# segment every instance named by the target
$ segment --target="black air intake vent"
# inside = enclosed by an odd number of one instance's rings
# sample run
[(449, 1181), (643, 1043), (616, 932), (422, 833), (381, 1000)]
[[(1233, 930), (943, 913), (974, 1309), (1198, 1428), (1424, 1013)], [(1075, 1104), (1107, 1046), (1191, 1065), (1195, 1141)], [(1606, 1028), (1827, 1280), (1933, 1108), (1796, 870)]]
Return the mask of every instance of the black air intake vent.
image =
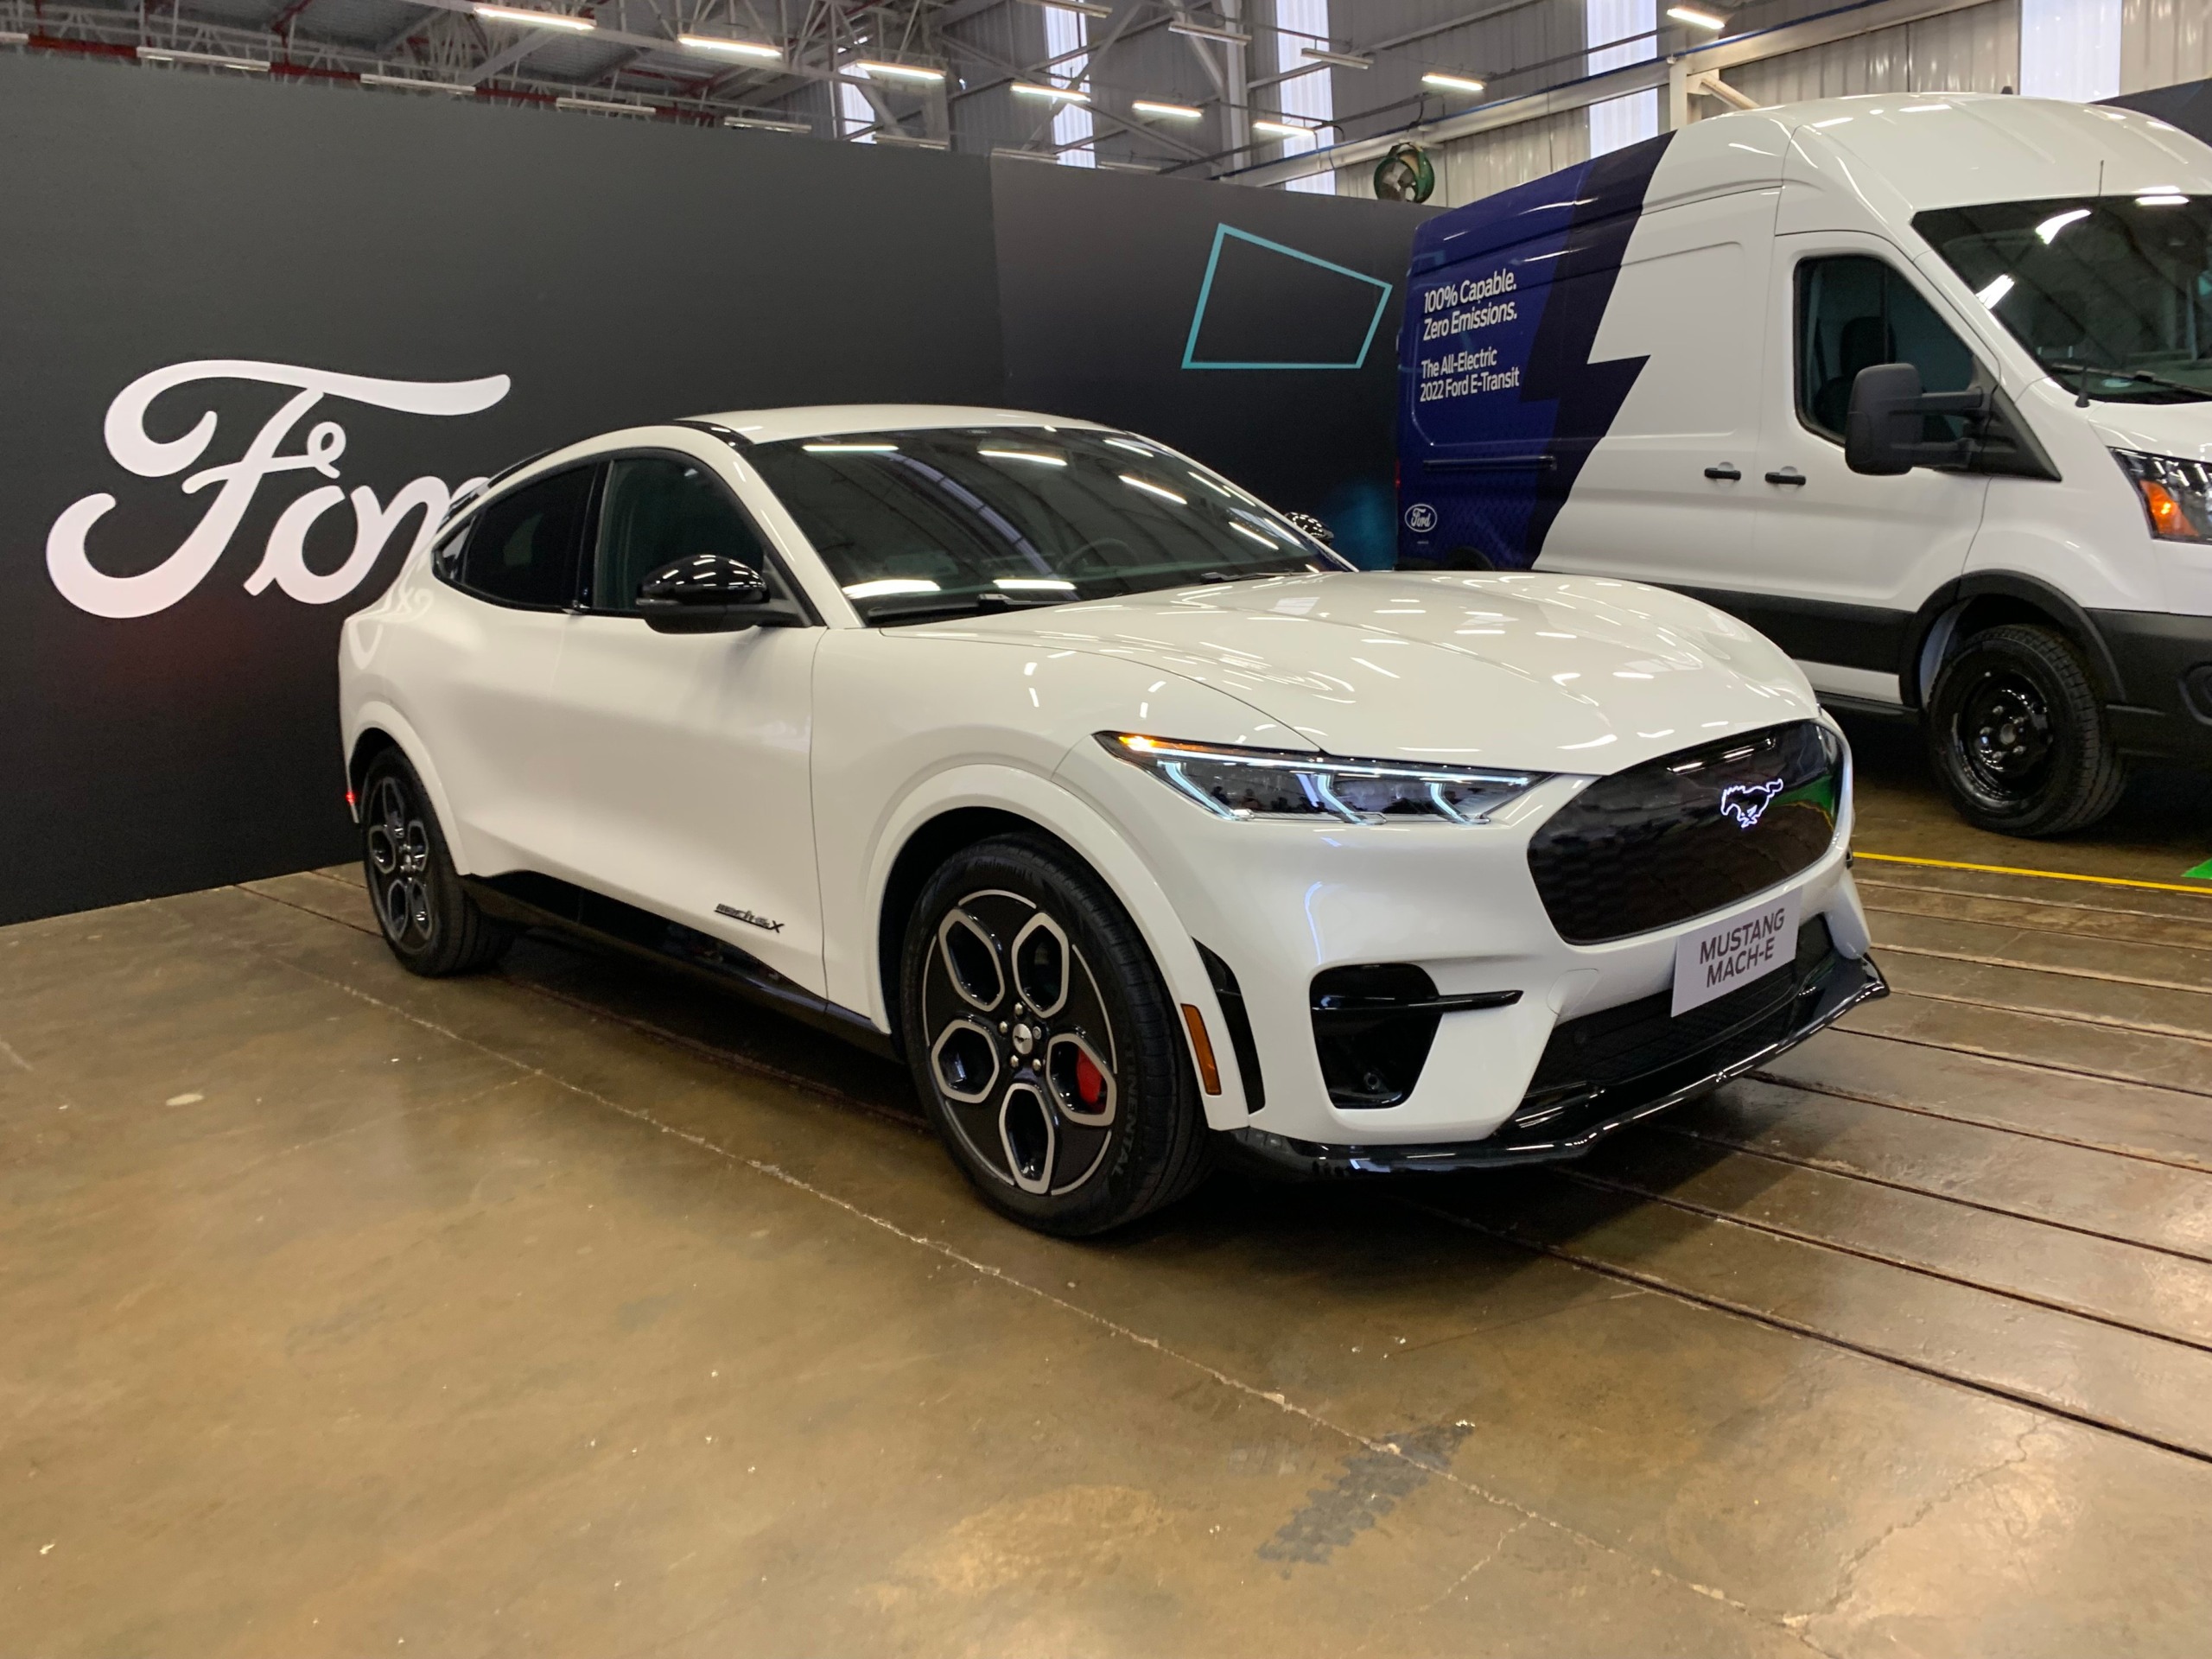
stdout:
[(1340, 1109), (1377, 1109), (1397, 1105), (1412, 1093), (1426, 1065), (1442, 1014), (1450, 1012), (1508, 1006), (1520, 1000), (1519, 989), (1440, 996), (1428, 973), (1410, 963), (1334, 967), (1317, 974), (1312, 983), (1312, 1016), (1317, 1051), (1331, 1099)]
[(1528, 853), (1532, 875), (1551, 920), (1563, 939), (1576, 944), (1597, 944), (1664, 927), (1719, 909), (1789, 878), (1819, 861), (1834, 840), (1844, 777), (1842, 741), (1824, 726), (1810, 721), (1778, 726), (1660, 758), (1592, 783), (1536, 830)]

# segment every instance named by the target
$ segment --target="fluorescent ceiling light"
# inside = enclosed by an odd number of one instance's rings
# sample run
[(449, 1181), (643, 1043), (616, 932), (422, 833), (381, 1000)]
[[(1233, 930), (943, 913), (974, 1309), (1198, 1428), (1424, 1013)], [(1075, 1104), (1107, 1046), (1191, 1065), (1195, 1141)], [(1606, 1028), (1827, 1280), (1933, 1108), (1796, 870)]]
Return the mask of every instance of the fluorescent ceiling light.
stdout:
[(608, 114), (651, 117), (658, 113), (655, 106), (614, 101), (571, 96), (557, 98), (555, 101), (556, 109)]
[(1485, 83), (1478, 79), (1441, 73), (1427, 73), (1421, 76), (1422, 84), (1441, 90), (1478, 95), (1485, 89)]
[(2045, 219), (2036, 226), (2036, 234), (2046, 245), (2052, 243), (2063, 229), (2069, 226), (2090, 216), (2092, 209), (2078, 208), (2059, 213)]
[(1201, 118), (1203, 111), (1197, 107), (1147, 100), (1135, 100), (1130, 106), (1134, 113), (1154, 118), (1182, 120)]
[(2146, 207), (2185, 205), (2188, 197), (2177, 192), (2161, 190), (2138, 195), (2135, 199), (2136, 206)]
[(588, 17), (492, 4), (478, 3), (472, 8), (476, 15), (493, 21), (581, 32), (593, 32), (596, 27), (595, 21)]
[(434, 92), (459, 95), (474, 95), (477, 89), (469, 84), (421, 79), (364, 72), (359, 78), (363, 85), (417, 92)]
[(1119, 481), (1176, 505), (1188, 505), (1188, 498), (1164, 486), (1129, 474), (1122, 474)]
[(2015, 287), (2015, 280), (2008, 272), (1999, 276), (1975, 294), (1975, 298), (1986, 308), (1993, 309)]
[(1077, 12), (1094, 18), (1108, 18), (1114, 15), (1110, 5), (1094, 3), (1092, 0), (1027, 0), (1027, 3), (1042, 7)]
[(926, 82), (942, 82), (944, 79), (944, 71), (922, 66), (869, 60), (855, 60), (844, 67), (867, 78), (878, 77)]
[(1088, 93), (1073, 88), (1026, 83), (1014, 83), (1010, 90), (1016, 95), (1086, 104), (1090, 100)]
[(843, 586), (841, 590), (849, 598), (862, 599), (899, 594), (935, 593), (942, 591), (938, 583), (930, 578), (892, 577), (872, 580)]
[(1152, 175), (1155, 175), (1161, 170), (1159, 167), (1132, 162), (1100, 158), (1096, 161), (1096, 166), (1101, 169)]
[(949, 148), (948, 140), (932, 138), (879, 128), (873, 135), (874, 143), (942, 151)]
[(1301, 57), (1319, 62), (1354, 70), (1365, 70), (1373, 67), (1375, 60), (1370, 56), (1351, 54), (1343, 54), (1313, 47), (1301, 48)]
[(1727, 16), (1693, 5), (1676, 5), (1669, 8), (1666, 15), (1671, 19), (1697, 28), (1717, 30), (1726, 28), (1728, 21)]
[(1058, 157), (1053, 154), (1018, 148), (994, 147), (990, 154), (995, 158), (1013, 159), (1057, 165)]
[(1076, 585), (1072, 581), (1053, 578), (994, 578), (994, 586), (1001, 590), (1076, 592)]
[(823, 454), (899, 454), (897, 444), (861, 442), (816, 442), (804, 443), (802, 447), (807, 453)]
[(683, 34), (678, 35), (678, 43), (688, 49), (779, 62), (782, 60), (783, 54), (779, 48), (764, 43), (738, 39)]
[(995, 459), (1026, 461), (1060, 467), (1065, 467), (1068, 463), (1065, 457), (1045, 453), (996, 448), (984, 447), (978, 449), (979, 455)]
[(1312, 137), (1315, 129), (1274, 119), (1254, 119), (1250, 124), (1255, 131), (1285, 137)]
[(1177, 34), (1243, 46), (1249, 45), (1252, 38), (1249, 34), (1232, 29), (1179, 19), (1168, 23), (1170, 31)]
[(814, 128), (810, 123), (759, 117), (730, 115), (722, 118), (722, 124), (727, 128), (759, 130), (795, 134), (812, 134)]
[(267, 73), (270, 66), (265, 61), (172, 48), (160, 48), (141, 46), (137, 48), (136, 54), (141, 60), (158, 62), (181, 62), (228, 68), (245, 73)]

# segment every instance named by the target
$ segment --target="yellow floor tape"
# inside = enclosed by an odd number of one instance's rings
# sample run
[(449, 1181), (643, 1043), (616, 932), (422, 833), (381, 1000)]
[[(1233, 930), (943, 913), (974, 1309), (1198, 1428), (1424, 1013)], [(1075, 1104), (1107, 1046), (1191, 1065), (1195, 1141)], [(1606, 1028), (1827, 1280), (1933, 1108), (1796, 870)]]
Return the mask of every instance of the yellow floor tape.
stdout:
[(2203, 898), (2212, 898), (2212, 887), (1990, 865), (1882, 854), (1854, 849), (1854, 858), (1860, 860), (1979, 873), (2058, 880), (2116, 887), (2187, 893)]

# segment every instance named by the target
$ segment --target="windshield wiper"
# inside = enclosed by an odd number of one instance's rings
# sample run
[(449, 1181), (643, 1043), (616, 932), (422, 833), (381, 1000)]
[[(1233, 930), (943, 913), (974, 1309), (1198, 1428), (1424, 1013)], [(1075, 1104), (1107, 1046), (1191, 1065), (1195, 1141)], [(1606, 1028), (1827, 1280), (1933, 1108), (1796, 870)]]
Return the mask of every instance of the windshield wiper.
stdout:
[(1029, 597), (997, 593), (986, 593), (967, 595), (920, 596), (908, 603), (879, 603), (868, 608), (868, 621), (877, 625), (913, 622), (938, 618), (969, 615), (1011, 610), (1046, 607), (1072, 602), (1076, 596)]
[(2096, 365), (2048, 363), (2044, 365), (2056, 378), (2062, 370), (2074, 370), (2076, 374), (2076, 407), (2087, 408), (2091, 401), (2087, 388), (2092, 373), (2108, 379), (2138, 383), (2177, 391), (2200, 400), (2212, 401), (2212, 391), (2143, 371), (2126, 370)]

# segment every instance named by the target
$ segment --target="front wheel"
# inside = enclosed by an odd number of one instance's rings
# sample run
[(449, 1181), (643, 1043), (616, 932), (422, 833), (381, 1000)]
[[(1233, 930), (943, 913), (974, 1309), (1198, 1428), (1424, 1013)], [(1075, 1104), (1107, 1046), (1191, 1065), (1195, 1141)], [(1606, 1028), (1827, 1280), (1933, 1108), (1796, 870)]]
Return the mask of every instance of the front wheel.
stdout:
[(415, 974), (436, 978), (489, 967), (505, 953), (517, 930), (485, 914), (470, 899), (453, 864), (430, 801), (413, 768), (397, 750), (387, 750), (370, 763), (363, 785), (359, 806), (365, 880), (384, 938), (400, 965)]
[(2069, 642), (2048, 627), (2005, 624), (1972, 636), (1943, 666), (1929, 698), (1925, 733), (1936, 775), (1961, 815), (1980, 828), (2018, 837), (2049, 836), (2085, 827), (2108, 814), (2125, 789), (2126, 772), (2105, 726), (2101, 704), (2083, 664)]
[(1043, 839), (1007, 836), (962, 850), (928, 881), (909, 920), (900, 974), (902, 1028), (918, 1092), (951, 1156), (988, 1203), (1025, 1225), (1064, 1236), (1094, 1234), (1124, 1224), (1184, 1195), (1205, 1173), (1211, 1142), (1176, 1011), (1133, 921), (1086, 867)]

